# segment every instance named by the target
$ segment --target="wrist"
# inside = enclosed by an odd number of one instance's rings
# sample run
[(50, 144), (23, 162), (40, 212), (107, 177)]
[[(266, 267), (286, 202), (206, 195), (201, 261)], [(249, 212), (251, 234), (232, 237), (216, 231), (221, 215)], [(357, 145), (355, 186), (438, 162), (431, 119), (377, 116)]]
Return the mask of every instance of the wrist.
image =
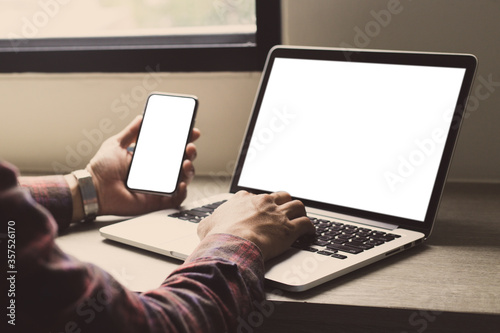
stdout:
[(73, 208), (72, 221), (90, 221), (94, 220), (98, 212), (98, 204), (96, 191), (91, 174), (85, 170), (77, 170), (69, 174), (64, 176), (69, 186), (73, 202)]
[(80, 191), (78, 183), (76, 179), (73, 174), (68, 174), (63, 176), (64, 177), (69, 187), (72, 199), (72, 216), (71, 221), (74, 222), (83, 220), (84, 216), (83, 205)]

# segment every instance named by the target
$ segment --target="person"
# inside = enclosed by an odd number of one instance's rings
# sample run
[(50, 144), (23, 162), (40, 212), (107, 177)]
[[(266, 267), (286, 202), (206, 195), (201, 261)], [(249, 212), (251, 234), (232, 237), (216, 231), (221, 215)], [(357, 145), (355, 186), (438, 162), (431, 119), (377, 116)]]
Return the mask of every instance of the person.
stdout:
[[(229, 332), (241, 330), (241, 322), (264, 300), (264, 261), (284, 252), (299, 236), (315, 232), (305, 213), (304, 205), (284, 192), (256, 195), (240, 191), (200, 223), (198, 229), (200, 244), (184, 263), (168, 276), (158, 288), (142, 293), (133, 292), (121, 285), (105, 271), (89, 263), (83, 263), (63, 252), (55, 243), (56, 234), (67, 228), (70, 223), (81, 220), (84, 214), (76, 180), (72, 175), (35, 177), (21, 177), (15, 167), (6, 162), (0, 162), (0, 233), (9, 234), (10, 244), (15, 244), (15, 257), (10, 270), (16, 270), (16, 274), (6, 276), (15, 293), (8, 301), (7, 316), (8, 326), (22, 332)], [(135, 215), (154, 210), (178, 206), (185, 199), (188, 185), (194, 175), (193, 161), (196, 156), (196, 146), (191, 142), (187, 147), (179, 192), (171, 198), (129, 192), (124, 185), (126, 170), (132, 154), (126, 148), (135, 141), (141, 121), (139, 116), (121, 132), (105, 141), (86, 168), (92, 176), (98, 199), (98, 215)], [(201, 135), (195, 128), (192, 134), (193, 142)]]

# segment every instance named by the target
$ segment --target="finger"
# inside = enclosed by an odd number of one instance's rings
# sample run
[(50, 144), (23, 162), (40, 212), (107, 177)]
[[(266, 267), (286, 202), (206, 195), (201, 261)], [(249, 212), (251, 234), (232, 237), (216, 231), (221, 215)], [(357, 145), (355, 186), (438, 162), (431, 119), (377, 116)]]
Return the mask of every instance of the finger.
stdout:
[(245, 197), (249, 195), (254, 195), (250, 193), (245, 190), (239, 190), (238, 193), (237, 191), (233, 197)]
[(193, 163), (189, 160), (184, 160), (183, 162), (182, 169), (182, 173), (181, 180), (189, 184), (194, 177), (195, 173), (195, 169)]
[(190, 142), (194, 142), (194, 141), (198, 140), (201, 135), (201, 131), (197, 128), (193, 128), (190, 139)]
[(204, 238), (210, 230), (210, 216), (208, 217), (203, 219), (198, 225), (197, 230), (197, 234), (201, 241)]
[(308, 234), (310, 235), (315, 234), (316, 230), (310, 219), (306, 216), (301, 216), (303, 217), (296, 218), (290, 221), (295, 226), (297, 235), (297, 238), (304, 235)]
[(179, 207), (186, 198), (187, 196), (187, 184), (185, 181), (181, 181), (183, 182), (180, 182), (177, 190), (171, 201), (167, 203), (169, 206), (172, 205), (175, 207)]
[(190, 143), (186, 146), (186, 159), (193, 161), (196, 159), (197, 155), (197, 149), (195, 145), (196, 144)]
[(142, 115), (139, 115), (128, 125), (121, 132), (117, 134), (117, 138), (119, 142), (121, 147), (127, 147), (131, 145), (132, 143), (136, 141), (141, 124), (143, 119)]
[(271, 195), (274, 199), (274, 200), (277, 205), (281, 205), (292, 200), (291, 196), (288, 192), (281, 191), (277, 192), (271, 193)]
[(301, 201), (297, 200), (293, 200), (293, 201), (286, 202), (281, 205), (280, 208), (284, 211), (286, 216), (291, 220), (297, 218), (302, 217), (307, 215), (304, 204)]

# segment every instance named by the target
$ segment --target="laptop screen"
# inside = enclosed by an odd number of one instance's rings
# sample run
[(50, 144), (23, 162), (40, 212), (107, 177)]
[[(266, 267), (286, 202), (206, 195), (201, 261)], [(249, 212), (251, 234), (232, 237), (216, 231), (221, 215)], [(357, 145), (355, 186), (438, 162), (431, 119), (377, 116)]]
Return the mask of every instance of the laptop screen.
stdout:
[(423, 222), (426, 215), (464, 78), (466, 68), (383, 63), (276, 57), (265, 83), (258, 108), (244, 150), (246, 154), (240, 163), (238, 187), (263, 191), (286, 191), (296, 198)]

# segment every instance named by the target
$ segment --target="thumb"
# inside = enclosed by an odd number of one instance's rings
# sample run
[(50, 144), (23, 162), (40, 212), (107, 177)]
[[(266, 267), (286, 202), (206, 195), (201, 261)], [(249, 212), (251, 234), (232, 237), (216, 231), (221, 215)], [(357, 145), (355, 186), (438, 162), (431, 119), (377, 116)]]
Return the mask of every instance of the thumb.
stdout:
[(142, 115), (138, 115), (131, 123), (124, 128), (121, 132), (117, 134), (117, 138), (121, 146), (126, 148), (127, 147), (131, 144), (136, 141), (140, 127), (141, 127), (143, 117)]

